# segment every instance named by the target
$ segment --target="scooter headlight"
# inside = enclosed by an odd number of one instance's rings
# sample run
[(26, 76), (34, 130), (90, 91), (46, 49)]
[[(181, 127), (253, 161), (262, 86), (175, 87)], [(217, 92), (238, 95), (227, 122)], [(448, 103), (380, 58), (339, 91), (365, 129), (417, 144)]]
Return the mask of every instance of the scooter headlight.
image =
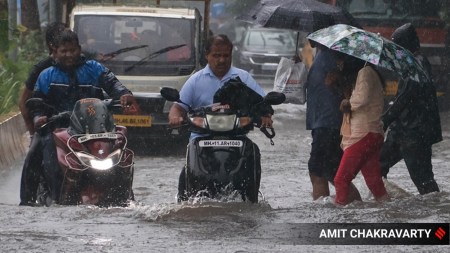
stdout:
[(121, 158), (122, 151), (119, 149), (113, 152), (107, 157), (104, 159), (100, 159), (92, 155), (81, 152), (77, 152), (75, 153), (83, 165), (99, 170), (107, 170), (113, 167), (119, 163)]
[(206, 117), (207, 123), (209, 127), (210, 130), (215, 131), (228, 131), (233, 130), (236, 124), (236, 116), (235, 114), (227, 115), (222, 115), (224, 114), (219, 115), (215, 115), (207, 114)]

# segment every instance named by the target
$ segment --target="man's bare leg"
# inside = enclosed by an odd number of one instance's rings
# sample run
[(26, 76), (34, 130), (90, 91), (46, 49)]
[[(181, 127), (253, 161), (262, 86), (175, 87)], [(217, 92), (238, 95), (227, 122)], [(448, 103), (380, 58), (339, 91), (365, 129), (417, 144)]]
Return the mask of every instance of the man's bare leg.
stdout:
[[(313, 200), (316, 200), (321, 197), (325, 197), (330, 195), (329, 187), (328, 184), (328, 180), (322, 177), (320, 177), (310, 174), (310, 177), (313, 188), (313, 192), (312, 194)], [(348, 198), (348, 203), (350, 203), (356, 200), (358, 201), (362, 201), (361, 195), (360, 194), (358, 190), (353, 183), (350, 183), (349, 188)]]
[(316, 200), (321, 197), (325, 197), (330, 195), (328, 183), (328, 182), (329, 181), (322, 177), (320, 177), (310, 174), (311, 183), (312, 183), (313, 190), (312, 194), (313, 200)]

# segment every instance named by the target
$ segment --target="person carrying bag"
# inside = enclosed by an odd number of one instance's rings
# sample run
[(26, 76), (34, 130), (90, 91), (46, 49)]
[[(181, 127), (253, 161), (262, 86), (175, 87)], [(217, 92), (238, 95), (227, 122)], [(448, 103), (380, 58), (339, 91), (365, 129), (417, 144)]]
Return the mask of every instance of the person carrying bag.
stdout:
[(273, 91), (281, 92), (285, 94), (286, 98), (285, 103), (301, 104), (305, 104), (306, 100), (306, 87), (305, 85), (308, 73), (308, 70), (305, 64), (298, 58), (294, 60), (282, 57), (280, 61), (275, 75)]

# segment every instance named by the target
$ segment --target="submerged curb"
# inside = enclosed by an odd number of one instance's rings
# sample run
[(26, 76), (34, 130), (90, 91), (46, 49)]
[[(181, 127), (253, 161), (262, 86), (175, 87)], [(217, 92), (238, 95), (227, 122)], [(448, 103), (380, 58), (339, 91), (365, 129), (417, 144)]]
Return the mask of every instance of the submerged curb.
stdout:
[(20, 159), (23, 159), (25, 153), (27, 152), (29, 143), (29, 139), (24, 121), (20, 113), (19, 113), (0, 123), (0, 171), (10, 169), (11, 165)]

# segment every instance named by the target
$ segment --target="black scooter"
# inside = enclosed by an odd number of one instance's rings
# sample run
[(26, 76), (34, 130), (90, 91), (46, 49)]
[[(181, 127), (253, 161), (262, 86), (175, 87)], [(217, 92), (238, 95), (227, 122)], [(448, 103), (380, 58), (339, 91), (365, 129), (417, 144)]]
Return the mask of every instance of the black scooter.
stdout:
[[(271, 92), (263, 98), (259, 94), (256, 100), (246, 97), (240, 102), (236, 99), (236, 95), (246, 94), (242, 90), (230, 89), (235, 94), (223, 94), (227, 90), (222, 90), (220, 95), (222, 101), (211, 105), (193, 109), (189, 106), (188, 116), (186, 121), (189, 126), (189, 131), (202, 135), (191, 140), (187, 148), (186, 163), (180, 176), (178, 202), (185, 201), (191, 197), (202, 196), (213, 198), (230, 191), (238, 191), (244, 201), (249, 201), (257, 204), (261, 173), (260, 154), (258, 146), (245, 135), (256, 126), (260, 126), (260, 117), (269, 111), (273, 112), (271, 106), (283, 103), (286, 95), (276, 92)], [(180, 99), (179, 93), (176, 89), (163, 87), (160, 94), (169, 101), (185, 104)], [(273, 128), (269, 128), (270, 132), (265, 128), (260, 128), (271, 140), (275, 135)], [(242, 101), (247, 105), (242, 106)]]

